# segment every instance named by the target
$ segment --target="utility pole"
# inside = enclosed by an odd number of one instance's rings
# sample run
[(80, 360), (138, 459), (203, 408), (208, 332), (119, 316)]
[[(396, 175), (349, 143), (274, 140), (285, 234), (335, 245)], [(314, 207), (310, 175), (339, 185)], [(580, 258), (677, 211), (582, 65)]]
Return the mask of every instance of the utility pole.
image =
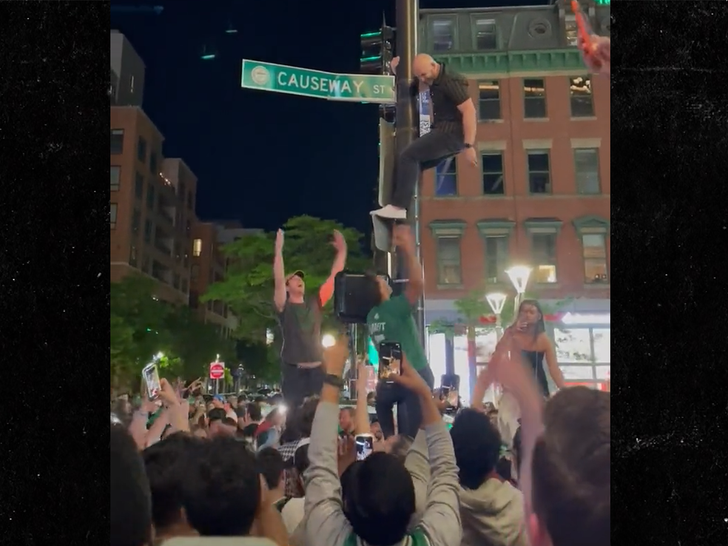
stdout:
[[(396, 21), (397, 25), (396, 42), (396, 51), (400, 59), (396, 74), (397, 102), (395, 128), (395, 157), (399, 156), (405, 148), (419, 136), (419, 120), (418, 99), (410, 94), (410, 85), (414, 78), (412, 64), (417, 51), (417, 38), (419, 22), (419, 0), (396, 0)], [(417, 255), (421, 263), (421, 233), (419, 203), (419, 180), (416, 185), (413, 200), (408, 210), (408, 220), (413, 229), (416, 242)], [(424, 295), (418, 301), (415, 311), (415, 320), (417, 325), (420, 343), (425, 348)], [(396, 254), (396, 278), (401, 281), (410, 273), (403, 266), (402, 255)]]

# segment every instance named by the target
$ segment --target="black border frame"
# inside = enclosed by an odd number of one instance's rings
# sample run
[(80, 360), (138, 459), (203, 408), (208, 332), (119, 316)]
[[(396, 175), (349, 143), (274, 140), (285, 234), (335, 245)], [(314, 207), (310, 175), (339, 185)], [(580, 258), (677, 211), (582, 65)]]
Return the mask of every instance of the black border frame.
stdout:
[(28, 2), (0, 2), (0, 233), (3, 237), (0, 264), (0, 284), (3, 292), (0, 337), (6, 423), (1, 435), (3, 455), (0, 485), (3, 544), (104, 544), (108, 539), (106, 452), (109, 425), (106, 420), (107, 396), (109, 257), (106, 144), (108, 133), (108, 57), (109, 3), (104, 1)]
[(722, 1), (642, 1), (615, 1), (611, 5), (614, 64), (611, 77), (612, 157), (612, 343), (612, 543), (687, 544), (728, 544), (728, 495), (724, 486), (728, 472), (728, 368), (725, 364), (725, 277), (721, 263), (728, 248), (728, 220), (725, 209), (728, 198), (728, 94), (725, 90), (728, 66), (724, 52), (728, 13)]

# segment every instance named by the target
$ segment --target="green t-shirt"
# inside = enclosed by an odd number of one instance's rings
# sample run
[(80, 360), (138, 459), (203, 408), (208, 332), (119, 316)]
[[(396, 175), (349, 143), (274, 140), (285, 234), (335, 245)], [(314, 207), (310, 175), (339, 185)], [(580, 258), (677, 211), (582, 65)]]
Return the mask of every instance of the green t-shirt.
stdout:
[(417, 371), (425, 369), (428, 365), (424, 349), (419, 342), (417, 330), (409, 301), (404, 294), (391, 298), (372, 308), (367, 317), (367, 325), (370, 336), (376, 348), (384, 341), (400, 343), (410, 365)]

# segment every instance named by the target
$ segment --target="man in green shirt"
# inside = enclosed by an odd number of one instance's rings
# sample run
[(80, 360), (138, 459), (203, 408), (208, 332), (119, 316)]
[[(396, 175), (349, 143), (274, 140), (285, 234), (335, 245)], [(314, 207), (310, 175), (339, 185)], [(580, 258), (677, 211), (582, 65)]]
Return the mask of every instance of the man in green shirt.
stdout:
[[(412, 306), (417, 304), (423, 289), (422, 268), (417, 258), (414, 238), (409, 226), (401, 225), (394, 228), (393, 241), (405, 257), (409, 279), (403, 294), (391, 297), (392, 290), (388, 283), (380, 277), (374, 275), (372, 280), (377, 283), (381, 300), (379, 304), (372, 308), (367, 317), (367, 324), (370, 337), (377, 349), (382, 342), (398, 342), (412, 367), (420, 374), (432, 390), (434, 379), (425, 354), (424, 347), (420, 344), (416, 326), (412, 313)], [(422, 417), (418, 398), (396, 383), (382, 381), (377, 384), (376, 411), (385, 438), (394, 435), (393, 405), (398, 404), (398, 432), (412, 437), (416, 436)]]

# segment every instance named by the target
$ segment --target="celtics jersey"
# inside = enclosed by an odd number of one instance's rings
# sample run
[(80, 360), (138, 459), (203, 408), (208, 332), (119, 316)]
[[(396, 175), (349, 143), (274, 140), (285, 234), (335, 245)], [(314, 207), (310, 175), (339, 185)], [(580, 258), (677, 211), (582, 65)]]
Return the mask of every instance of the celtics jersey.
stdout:
[(404, 294), (391, 298), (374, 307), (367, 316), (367, 325), (370, 336), (376, 348), (384, 341), (400, 343), (410, 365), (416, 370), (422, 370), (428, 366), (424, 348), (420, 345), (416, 326), (409, 301)]
[[(420, 528), (405, 536), (400, 546), (429, 546), (430, 544), (428, 537)], [(344, 546), (364, 546), (364, 543), (353, 533), (351, 533), (344, 544)]]

